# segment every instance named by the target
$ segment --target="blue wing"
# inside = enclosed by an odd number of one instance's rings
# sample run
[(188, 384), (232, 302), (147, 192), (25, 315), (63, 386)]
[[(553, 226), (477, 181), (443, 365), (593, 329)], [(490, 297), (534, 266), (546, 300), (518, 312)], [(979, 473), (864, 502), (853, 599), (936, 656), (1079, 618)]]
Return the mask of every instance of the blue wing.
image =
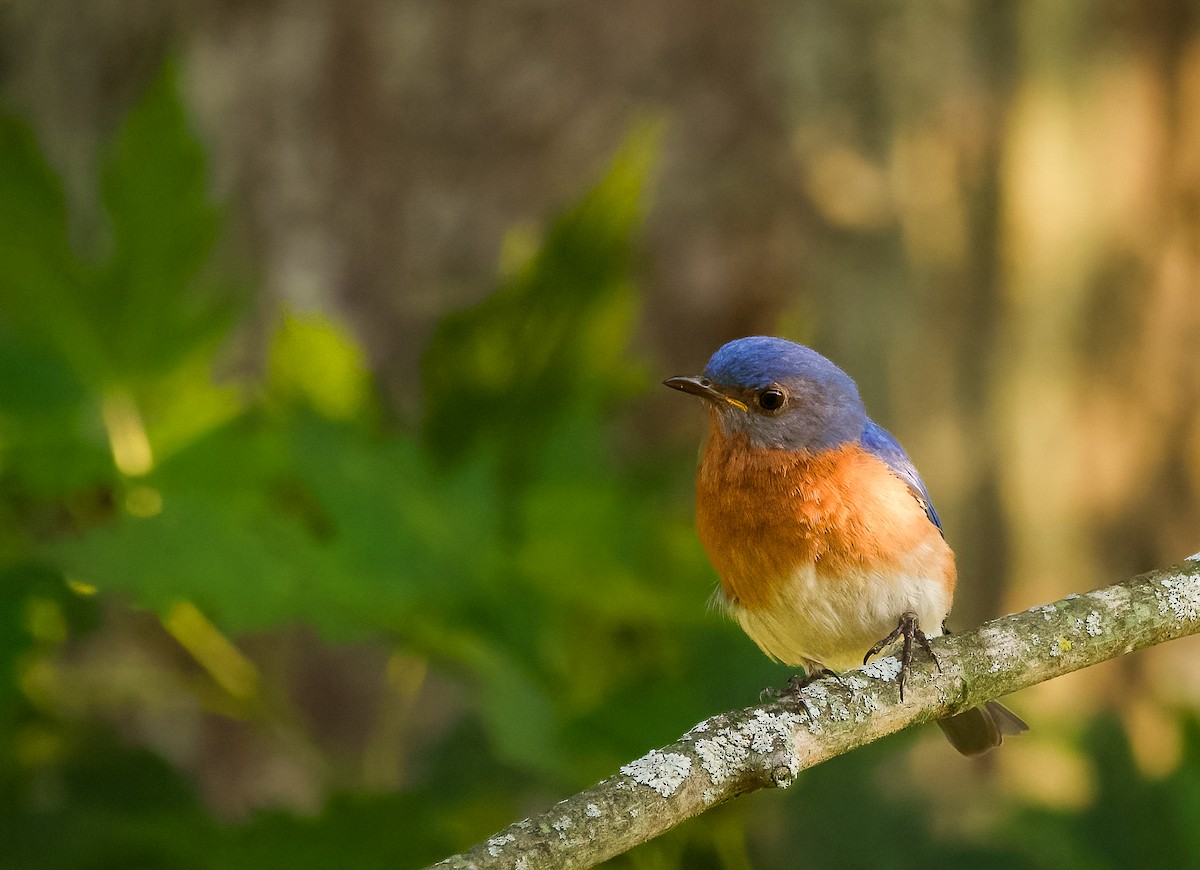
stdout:
[(942, 532), (942, 526), (929, 494), (916, 468), (898, 441), (888, 432), (873, 421), (868, 420), (860, 441), (864, 448), (885, 462), (893, 472), (904, 481), (932, 523)]

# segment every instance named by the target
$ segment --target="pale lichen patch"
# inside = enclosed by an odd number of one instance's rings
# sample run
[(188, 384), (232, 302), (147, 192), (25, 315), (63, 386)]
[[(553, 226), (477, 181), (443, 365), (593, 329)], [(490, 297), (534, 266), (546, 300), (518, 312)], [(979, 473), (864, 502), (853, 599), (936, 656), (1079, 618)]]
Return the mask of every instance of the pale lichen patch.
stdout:
[(829, 693), (823, 685), (814, 684), (804, 688), (800, 693), (800, 698), (802, 705), (810, 714), (808, 718), (808, 728), (814, 734), (821, 734), (823, 730), (820, 717), (814, 714), (818, 712), (823, 708), (828, 710), (830, 702)]
[[(805, 688), (801, 694), (804, 698), (812, 700), (818, 709), (823, 708), (827, 716), (836, 720), (843, 721), (849, 718), (849, 712), (844, 703), (838, 695), (830, 693), (824, 685), (814, 684)], [(818, 735), (821, 731), (819, 719), (812, 717), (809, 722), (809, 730)]]
[(664, 797), (669, 797), (684, 782), (691, 771), (691, 759), (684, 755), (653, 750), (646, 755), (621, 767), (621, 772), (636, 782), (650, 787)]
[(854, 714), (854, 721), (857, 723), (864, 723), (879, 707), (879, 699), (877, 694), (872, 691), (863, 691), (855, 694), (856, 708)]
[(808, 729), (811, 734), (818, 735), (824, 733), (824, 729), (820, 719), (816, 717), (809, 718)]
[(899, 675), (901, 668), (901, 662), (894, 656), (887, 656), (875, 659), (860, 669), (862, 673), (875, 679), (887, 682), (894, 681)]
[(599, 807), (593, 803), (588, 803), (585, 808), (585, 813), (590, 818), (598, 818), (601, 814)]
[(1103, 630), (1101, 622), (1101, 617), (1098, 611), (1092, 610), (1087, 616), (1084, 622), (1084, 629), (1088, 635), (1094, 637), (1100, 635)]
[(755, 711), (753, 722), (748, 723), (751, 739), (751, 748), (758, 752), (765, 753), (787, 744), (795, 728), (801, 721), (800, 715), (790, 712), (770, 713), (761, 709)]
[[(793, 732), (803, 719), (798, 714), (788, 711), (775, 712), (759, 709), (754, 711), (753, 718), (719, 730), (710, 738), (697, 740), (695, 745), (701, 764), (714, 785), (720, 785), (732, 775), (745, 767), (745, 763), (752, 753), (764, 754), (790, 748)], [(798, 773), (799, 761), (789, 752), (787, 758), (788, 767)]]
[(1008, 631), (991, 628), (983, 628), (980, 633), (984, 648), (990, 662), (989, 669), (990, 674), (1002, 671), (1012, 662), (1020, 658), (1024, 653), (1024, 643), (1019, 636), (1012, 631)]
[(487, 840), (487, 851), (491, 857), (498, 857), (502, 854), (503, 848), (507, 844), (515, 841), (515, 836), (511, 834), (506, 833), (492, 837)]
[(1089, 600), (1103, 606), (1110, 611), (1123, 610), (1129, 606), (1129, 590), (1121, 586), (1113, 586), (1087, 593)]
[(714, 785), (720, 785), (742, 764), (749, 754), (748, 740), (740, 732), (723, 729), (710, 738), (697, 741), (696, 746), (701, 765), (705, 769)]
[(1159, 580), (1155, 592), (1160, 614), (1165, 615), (1169, 613), (1177, 620), (1193, 622), (1200, 618), (1200, 578), (1186, 577), (1170, 577)]
[(837, 721), (844, 722), (850, 720), (852, 715), (849, 708), (841, 701), (837, 699), (831, 699), (828, 710), (829, 717)]
[(813, 699), (819, 703), (827, 703), (828, 699), (828, 692), (824, 685), (817, 684), (813, 684), (803, 689), (802, 694)]

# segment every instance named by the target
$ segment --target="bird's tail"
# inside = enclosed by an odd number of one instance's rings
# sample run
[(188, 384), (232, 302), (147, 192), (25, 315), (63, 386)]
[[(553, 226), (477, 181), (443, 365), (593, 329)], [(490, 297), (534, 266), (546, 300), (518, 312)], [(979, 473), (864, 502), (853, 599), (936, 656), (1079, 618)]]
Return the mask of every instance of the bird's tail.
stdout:
[(998, 702), (991, 701), (947, 718), (936, 720), (954, 749), (966, 756), (975, 756), (986, 752), (1000, 745), (1005, 735), (1015, 735), (1028, 730), (1028, 725), (1018, 716)]

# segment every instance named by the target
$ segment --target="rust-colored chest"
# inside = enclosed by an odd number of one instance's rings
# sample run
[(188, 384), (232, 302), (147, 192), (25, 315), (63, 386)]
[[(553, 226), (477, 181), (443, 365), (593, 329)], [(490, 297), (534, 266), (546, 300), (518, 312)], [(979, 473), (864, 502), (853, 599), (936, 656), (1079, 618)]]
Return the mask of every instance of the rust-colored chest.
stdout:
[(744, 439), (726, 437), (714, 419), (697, 478), (697, 521), (700, 538), (721, 579), (725, 595), (735, 603), (750, 610), (772, 606), (779, 588), (801, 567), (816, 566), (820, 574), (833, 579), (856, 572), (896, 570), (904, 556), (936, 530), (905, 486), (882, 462), (855, 443), (817, 453), (754, 448)]

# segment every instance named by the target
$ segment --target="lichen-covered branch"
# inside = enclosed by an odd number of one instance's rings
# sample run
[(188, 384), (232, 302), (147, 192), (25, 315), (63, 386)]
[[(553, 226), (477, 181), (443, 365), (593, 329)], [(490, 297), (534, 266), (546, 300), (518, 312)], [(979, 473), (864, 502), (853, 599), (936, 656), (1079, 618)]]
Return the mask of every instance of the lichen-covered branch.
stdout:
[(620, 772), (532, 818), (521, 820), (471, 849), (433, 866), (457, 870), (571, 868), (589, 867), (621, 853), (722, 802), (760, 787), (787, 787), (803, 769), (916, 723), (942, 717), (1034, 684), (1140, 649), (1200, 631), (1200, 557), (1200, 553), (1177, 566), (1140, 575), (1126, 582), (991, 621), (977, 630), (932, 641), (943, 672), (922, 665), (909, 677), (903, 704), (898, 700), (896, 658), (886, 657), (835, 679), (817, 681), (802, 690), (803, 703), (784, 698), (704, 720), (675, 742), (621, 767)]

